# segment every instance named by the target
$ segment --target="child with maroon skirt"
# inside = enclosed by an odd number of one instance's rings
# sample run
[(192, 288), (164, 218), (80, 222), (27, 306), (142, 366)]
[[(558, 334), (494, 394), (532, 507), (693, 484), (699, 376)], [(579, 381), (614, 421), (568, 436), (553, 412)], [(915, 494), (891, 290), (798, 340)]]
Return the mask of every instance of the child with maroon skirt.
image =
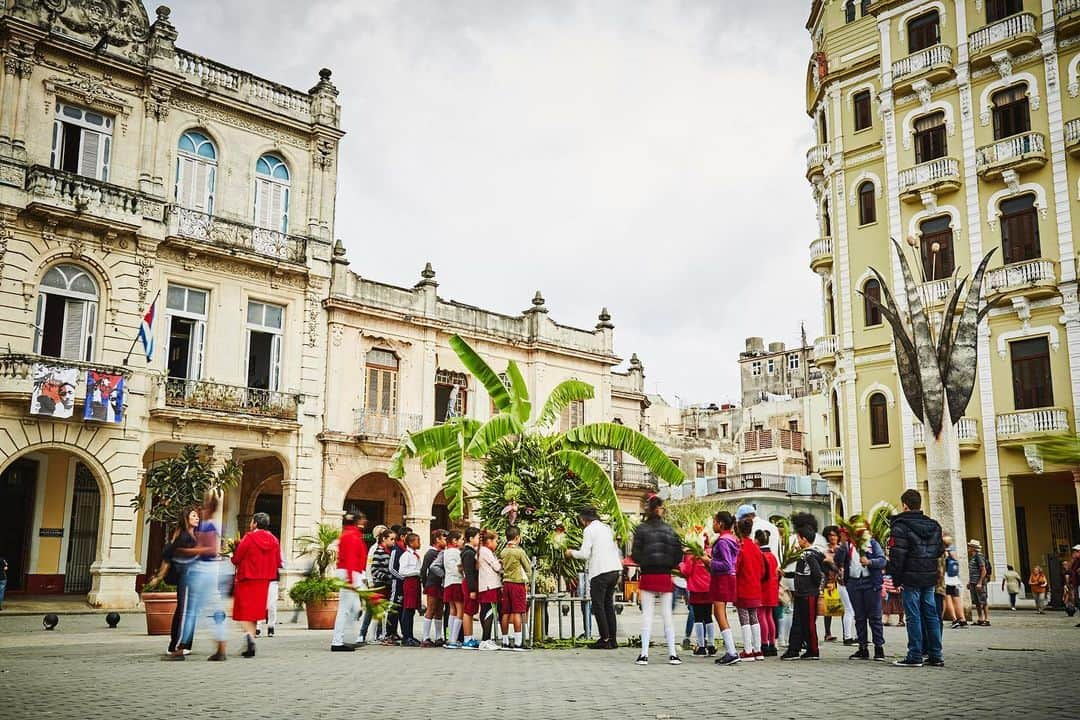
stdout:
[(716, 660), (716, 664), (725, 665), (736, 665), (740, 660), (735, 647), (734, 637), (727, 618), (727, 604), (736, 602), (736, 563), (739, 550), (739, 544), (732, 531), (735, 522), (733, 517), (728, 511), (720, 511), (714, 516), (713, 529), (718, 536), (713, 543), (711, 551), (710, 571), (711, 575), (710, 590), (714, 616), (720, 628), (726, 654)]
[(480, 529), (475, 527), (468, 527), (464, 534), (464, 544), (461, 550), (462, 586), (463, 605), (462, 610), (462, 629), (463, 637), (461, 648), (474, 650), (479, 648), (479, 641), (475, 636), (473, 626), (473, 618), (479, 611), (479, 571), (478, 558)]
[(686, 553), (678, 569), (687, 582), (688, 599), (694, 622), (693, 628), (696, 635), (697, 645), (693, 654), (699, 658), (716, 654), (713, 642), (712, 605), (710, 591), (711, 578), (706, 558)]
[(463, 647), (458, 639), (462, 626), (463, 604), (461, 555), (460, 550), (462, 535), (459, 531), (451, 531), (447, 536), (447, 545), (443, 552), (444, 582), (443, 599), (446, 604), (449, 615), (447, 630), (447, 640), (444, 646), (447, 649), (458, 649)]
[(405, 538), (405, 549), (402, 554), (399, 566), (399, 573), (403, 579), (401, 628), (403, 637), (402, 642), (402, 647), (419, 647), (421, 643), (416, 639), (413, 633), (414, 621), (417, 610), (421, 607), (421, 591), (420, 574), (421, 562), (418, 550), (420, 546), (420, 539), (417, 533), (408, 533)]
[(478, 648), (482, 650), (499, 650), (499, 645), (492, 637), (495, 621), (498, 616), (498, 606), (502, 585), (502, 565), (495, 553), (497, 547), (498, 537), (493, 531), (484, 530), (481, 534), (481, 543), (478, 553), (478, 595), (477, 600), (479, 604), (483, 637)]
[(657, 494), (651, 494), (647, 499), (646, 520), (635, 529), (632, 546), (631, 557), (642, 568), (639, 583), (642, 612), (641, 649), (636, 665), (648, 665), (654, 606), (658, 603), (660, 607), (669, 654), (668, 664), (677, 665), (682, 663), (676, 652), (675, 632), (672, 614), (674, 585), (672, 579), (672, 573), (679, 564), (682, 557), (681, 542), (672, 528), (663, 520), (664, 510), (663, 501)]

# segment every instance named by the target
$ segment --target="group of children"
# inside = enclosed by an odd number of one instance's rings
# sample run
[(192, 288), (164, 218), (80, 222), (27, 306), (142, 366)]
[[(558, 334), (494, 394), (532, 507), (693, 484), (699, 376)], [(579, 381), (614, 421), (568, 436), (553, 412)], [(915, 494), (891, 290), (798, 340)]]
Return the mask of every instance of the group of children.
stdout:
[[(527, 584), (533, 566), (520, 544), (520, 533), (516, 527), (507, 528), (504, 549), (498, 553), (498, 537), (494, 532), (471, 527), (462, 532), (439, 530), (432, 531), (431, 545), (422, 559), (419, 554), (420, 537), (406, 528), (376, 528), (378, 545), (373, 554), (371, 577), (372, 585), (389, 588), (389, 599), (396, 606), (388, 618), (382, 644), (430, 648), (499, 650), (501, 646), (492, 638), (494, 622), (498, 617), (502, 640), (501, 649), (524, 651), (522, 632), (523, 618), (526, 612)], [(420, 638), (414, 634), (415, 615), (421, 607), (425, 608)], [(481, 632), (476, 632), (475, 618), (478, 614)]]

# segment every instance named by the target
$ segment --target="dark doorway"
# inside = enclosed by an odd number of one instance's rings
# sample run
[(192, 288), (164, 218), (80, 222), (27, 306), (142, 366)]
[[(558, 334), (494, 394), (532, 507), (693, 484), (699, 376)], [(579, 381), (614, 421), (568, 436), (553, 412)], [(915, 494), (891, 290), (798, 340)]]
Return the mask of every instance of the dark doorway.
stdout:
[(1029, 547), (1025, 508), (1018, 506), (1015, 509), (1015, 516), (1017, 532), (1019, 560), (1020, 566), (1017, 570), (1024, 581), (1024, 587), (1027, 588), (1027, 594), (1030, 595), (1030, 590), (1027, 586), (1026, 579), (1030, 577), (1031, 564), (1029, 557)]
[(64, 592), (73, 593), (84, 593), (90, 590), (92, 582), (90, 568), (96, 557), (100, 506), (100, 494), (97, 483), (90, 470), (81, 463), (77, 463), (76, 467), (69, 532), (67, 561), (65, 571)]
[(385, 502), (379, 501), (356, 499), (349, 499), (345, 501), (343, 508), (345, 512), (354, 513), (363, 512), (367, 520), (367, 527), (372, 528), (377, 525), (381, 524), (385, 524)]
[(251, 331), (249, 341), (247, 387), (266, 390), (275, 389), (271, 387), (271, 361), (273, 337), (270, 333)]
[(29, 559), (38, 463), (27, 459), (21, 459), (16, 461), (0, 475), (0, 557), (5, 558), (9, 566), (7, 591), (26, 590), (26, 578), (29, 568)]
[(282, 504), (282, 495), (261, 494), (257, 496), (254, 507), (254, 512), (265, 512), (270, 518), (270, 530), (276, 537), (281, 538)]
[(449, 510), (447, 505), (438, 503), (432, 505), (432, 515), (434, 519), (432, 521), (432, 529), (439, 529), (448, 530), (452, 529)]
[(173, 378), (193, 379), (191, 371), (191, 351), (196, 321), (180, 317), (171, 317), (167, 365), (168, 363), (168, 377)]

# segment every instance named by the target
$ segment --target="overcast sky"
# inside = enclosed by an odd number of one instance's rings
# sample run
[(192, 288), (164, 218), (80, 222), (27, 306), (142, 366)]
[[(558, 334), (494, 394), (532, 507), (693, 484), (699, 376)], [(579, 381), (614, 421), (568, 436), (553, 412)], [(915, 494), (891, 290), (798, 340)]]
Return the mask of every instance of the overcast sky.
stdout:
[(737, 358), (747, 335), (796, 344), (803, 320), (812, 341), (821, 328), (818, 282), (808, 268), (808, 245), (816, 234), (812, 200), (803, 174), (805, 151), (813, 141), (803, 104), (805, 69), (810, 50), (804, 1), (646, 0), (261, 0), (185, 0), (172, 5), (179, 46), (300, 89), (312, 87), (320, 67), (330, 67), (340, 92), (346, 136), (341, 147), (336, 231), (348, 250), (351, 269), (368, 278), (411, 287), (427, 260), (437, 270), (440, 296), (507, 313), (521, 312), (539, 288), (555, 321), (592, 329), (602, 305), (611, 309), (618, 355), (638, 354), (646, 365), (647, 389), (687, 403), (738, 399)]

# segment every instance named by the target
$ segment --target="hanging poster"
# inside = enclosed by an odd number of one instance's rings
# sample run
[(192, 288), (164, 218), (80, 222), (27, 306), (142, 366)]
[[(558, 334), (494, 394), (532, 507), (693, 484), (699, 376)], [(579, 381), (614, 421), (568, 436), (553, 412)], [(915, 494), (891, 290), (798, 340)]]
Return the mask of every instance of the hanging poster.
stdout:
[(33, 389), (31, 399), (30, 413), (34, 415), (49, 416), (56, 418), (70, 418), (73, 414), (78, 368), (40, 363), (35, 363), (33, 369)]
[(94, 421), (113, 423), (120, 423), (123, 419), (124, 389), (124, 379), (122, 375), (110, 374), (94, 371), (87, 371), (86, 382), (86, 393), (84, 411), (84, 419)]

